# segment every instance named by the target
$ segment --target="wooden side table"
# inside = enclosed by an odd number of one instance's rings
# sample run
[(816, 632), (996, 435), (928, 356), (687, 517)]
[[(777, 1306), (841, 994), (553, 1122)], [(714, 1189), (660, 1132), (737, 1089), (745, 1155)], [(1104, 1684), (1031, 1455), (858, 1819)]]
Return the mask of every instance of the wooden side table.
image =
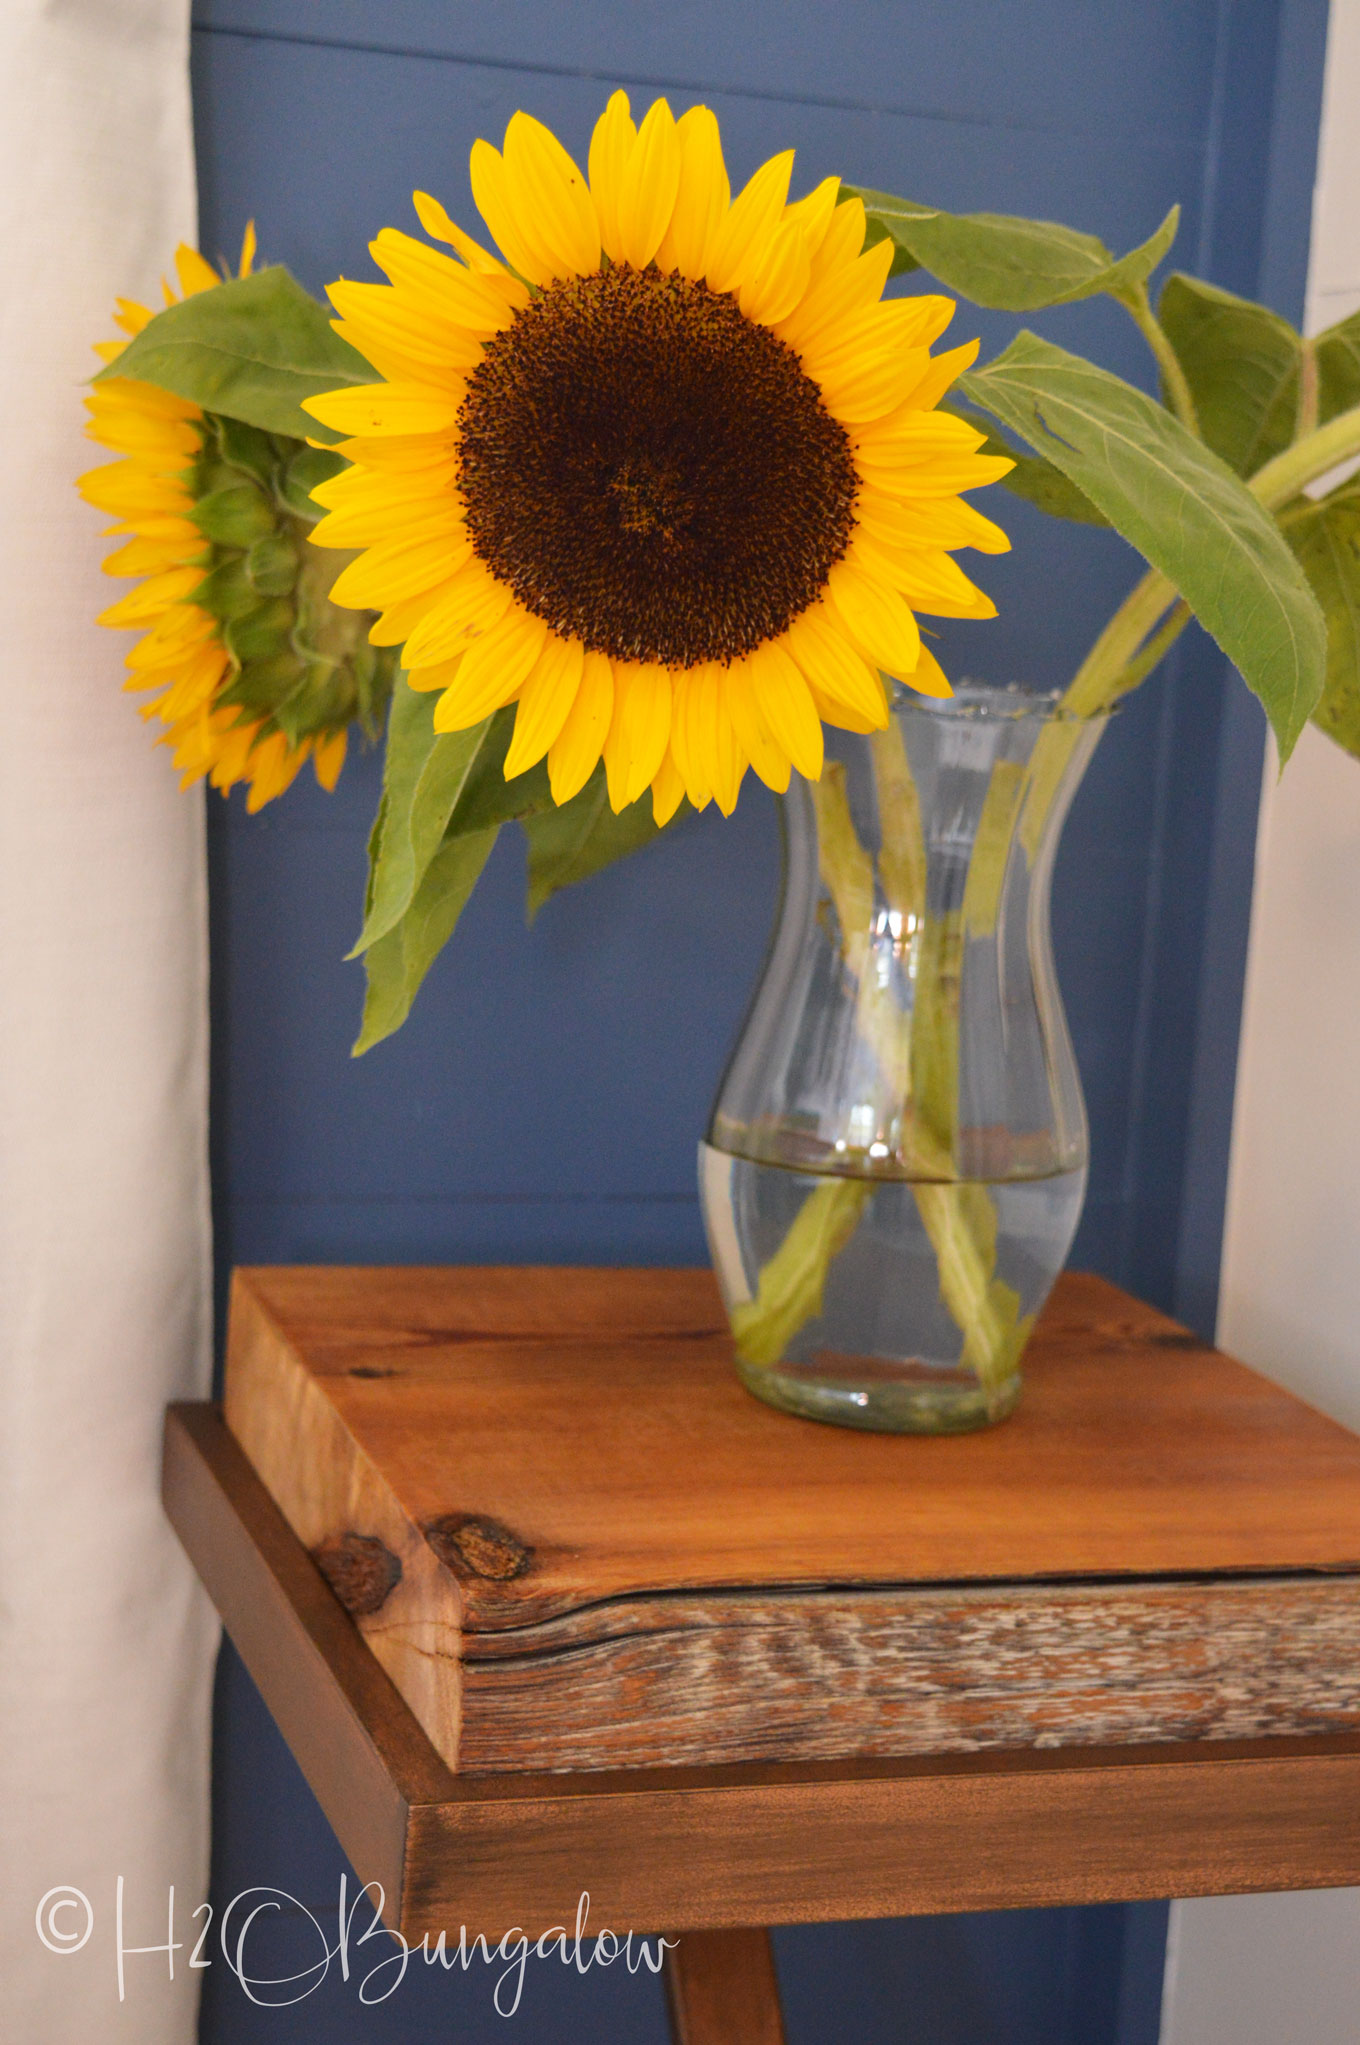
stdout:
[(596, 1923), (686, 1934), (669, 1977), (681, 2045), (778, 2045), (780, 2018), (765, 1924), (1360, 1882), (1360, 1440), (1099, 1279), (1064, 1277), (1031, 1349), (1021, 1411), (995, 1431), (937, 1441), (851, 1434), (774, 1414), (736, 1386), (713, 1280), (703, 1272), (316, 1268), (239, 1272), (233, 1295), (226, 1405), (172, 1408), (166, 1431), (165, 1505), (244, 1660), (360, 1877), (381, 1882), (405, 1936), (572, 1925), (584, 1889)]

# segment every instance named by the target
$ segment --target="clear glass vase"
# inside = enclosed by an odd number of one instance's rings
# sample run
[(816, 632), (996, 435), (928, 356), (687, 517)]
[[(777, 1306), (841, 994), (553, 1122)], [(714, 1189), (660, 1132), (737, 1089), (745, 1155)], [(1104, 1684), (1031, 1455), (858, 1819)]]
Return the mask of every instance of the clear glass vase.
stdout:
[(795, 778), (783, 803), (784, 874), (781, 903), (763, 976), (720, 1087), (699, 1164), (708, 1242), (734, 1333), (740, 1377), (757, 1397), (802, 1416), (875, 1430), (953, 1433), (1005, 1418), (1020, 1396), (1020, 1354), (1069, 1250), (1084, 1197), (1088, 1149), (1084, 1104), (1051, 956), (1048, 888), (1065, 811), (1106, 721), (1070, 718), (1047, 696), (967, 687), (943, 702), (898, 692), (888, 730), (861, 738), (837, 734), (820, 783)]

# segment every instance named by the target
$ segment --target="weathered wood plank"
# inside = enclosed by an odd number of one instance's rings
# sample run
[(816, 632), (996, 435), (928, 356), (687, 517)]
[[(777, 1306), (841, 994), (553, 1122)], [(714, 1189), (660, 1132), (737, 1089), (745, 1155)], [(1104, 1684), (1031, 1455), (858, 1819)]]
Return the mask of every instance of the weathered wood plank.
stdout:
[(1022, 1410), (1001, 1428), (946, 1441), (875, 1437), (792, 1420), (749, 1398), (736, 1383), (711, 1275), (697, 1272), (299, 1269), (238, 1273), (232, 1303), (227, 1418), (261, 1477), (450, 1768), (488, 1771), (947, 1752), (986, 1748), (1308, 1734), (1360, 1724), (1360, 1440), (1102, 1281), (1070, 1275), (1060, 1281), (1030, 1353)]
[(736, 1598), (692, 1597), (622, 1601), (511, 1633), (464, 1637), (464, 1724), (458, 1764), (465, 1770), (623, 1767), (706, 1762), (939, 1754), (1005, 1748), (1111, 1745), (1360, 1731), (1360, 1577), (1227, 1582), (946, 1591), (911, 1589)]

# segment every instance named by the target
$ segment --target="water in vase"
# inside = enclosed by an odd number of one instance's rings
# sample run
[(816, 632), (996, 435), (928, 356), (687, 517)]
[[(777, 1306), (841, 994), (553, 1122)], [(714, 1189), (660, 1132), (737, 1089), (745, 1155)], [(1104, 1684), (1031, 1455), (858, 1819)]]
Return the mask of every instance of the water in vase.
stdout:
[(739, 1374), (760, 1397), (808, 1417), (879, 1430), (952, 1432), (1005, 1416), (1020, 1393), (1019, 1360), (1034, 1319), (1065, 1259), (1085, 1195), (1085, 1166), (1029, 1180), (929, 1182), (841, 1177), (737, 1157), (703, 1145), (700, 1163), (710, 1251), (736, 1339)]

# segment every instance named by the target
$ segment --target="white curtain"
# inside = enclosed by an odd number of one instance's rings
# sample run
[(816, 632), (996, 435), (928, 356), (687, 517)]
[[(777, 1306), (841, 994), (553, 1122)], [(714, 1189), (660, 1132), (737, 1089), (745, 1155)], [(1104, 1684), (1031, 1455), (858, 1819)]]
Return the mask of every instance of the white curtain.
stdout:
[[(188, 80), (188, 0), (4, 0), (0, 8), (0, 695), (0, 1763), (0, 2033), (24, 2045), (190, 2045), (200, 1973), (189, 1973), (193, 1907), (206, 1895), (208, 1715), (214, 1624), (158, 1505), (159, 1432), (164, 1401), (205, 1391), (208, 1367), (205, 887), (201, 800), (184, 794), (120, 686), (125, 639), (91, 622), (120, 587), (100, 575), (99, 519), (76, 498), (71, 479), (100, 455), (82, 436), (82, 387), (117, 294), (152, 297), (176, 242), (196, 233)], [(118, 1877), (124, 1878), (124, 1947), (167, 1943), (168, 1888), (177, 1887), (175, 1981), (166, 1954), (126, 1957), (124, 2003), (118, 2001), (116, 1925)], [(94, 1921), (84, 1944), (85, 1906), (73, 1895), (49, 1903), (46, 1946), (35, 1927), (38, 1901), (53, 1888), (83, 1893)]]

